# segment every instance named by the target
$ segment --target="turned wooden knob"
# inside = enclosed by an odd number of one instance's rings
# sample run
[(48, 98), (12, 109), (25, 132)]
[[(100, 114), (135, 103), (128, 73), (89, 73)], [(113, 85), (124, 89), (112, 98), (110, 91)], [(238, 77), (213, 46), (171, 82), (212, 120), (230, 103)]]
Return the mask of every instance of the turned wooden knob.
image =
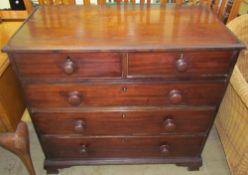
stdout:
[(168, 118), (166, 119), (165, 119), (163, 123), (166, 130), (167, 131), (169, 131), (170, 132), (175, 130), (176, 128), (176, 123), (175, 125), (174, 119)]
[(168, 97), (169, 95), (169, 98), (170, 102), (174, 104), (178, 104), (181, 103), (182, 99), (182, 95), (180, 91), (178, 90), (173, 89), (173, 90), (170, 91)]
[(81, 103), (82, 97), (80, 93), (81, 92), (75, 91), (71, 92), (68, 94), (68, 103), (74, 106), (77, 106)]
[(73, 73), (75, 71), (76, 67), (75, 63), (72, 61), (70, 57), (67, 57), (65, 63), (64, 61), (63, 69), (65, 73), (69, 75)]
[(187, 70), (188, 66), (187, 60), (183, 57), (183, 55), (181, 55), (181, 56), (176, 62), (176, 67), (179, 72), (185, 72)]
[(169, 146), (166, 144), (162, 145), (160, 147), (160, 152), (164, 155), (168, 155), (170, 151), (169, 150)]
[(80, 148), (80, 153), (83, 154), (87, 153), (88, 149), (87, 150), (87, 145), (81, 145)]
[(76, 132), (80, 132), (84, 131), (86, 124), (83, 120), (78, 120), (75, 122), (74, 129)]

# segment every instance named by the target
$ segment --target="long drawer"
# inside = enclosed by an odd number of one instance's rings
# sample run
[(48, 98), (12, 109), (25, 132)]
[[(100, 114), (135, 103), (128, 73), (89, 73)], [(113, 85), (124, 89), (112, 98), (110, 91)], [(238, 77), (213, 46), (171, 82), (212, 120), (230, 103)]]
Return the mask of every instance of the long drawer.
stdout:
[(74, 80), (86, 78), (105, 77), (121, 77), (122, 73), (122, 54), (116, 53), (103, 52), (101, 53), (47, 53), (32, 54), (22, 53), (14, 54), (15, 60), (19, 73), (22, 78), (29, 79), (42, 80), (46, 79), (55, 80)]
[(159, 105), (211, 105), (215, 106), (220, 100), (224, 92), (225, 84), (221, 82), (219, 83), (197, 83), (193, 84), (189, 83), (184, 83), (148, 84), (72, 84), (27, 84), (25, 89), (27, 97), (32, 107), (39, 108), (68, 107), (79, 106), (145, 106), (150, 105), (154, 106)]
[(130, 158), (139, 157), (176, 157), (197, 156), (199, 155), (204, 137), (197, 136), (187, 137), (176, 137), (172, 136), (164, 137), (105, 137), (107, 138), (99, 137), (92, 138), (74, 137), (74, 138), (65, 136), (61, 137), (53, 137), (41, 136), (41, 142), (43, 146), (47, 159), (76, 159), (99, 158), (122, 158), (126, 157)]
[[(195, 110), (181, 110), (183, 109), (175, 110), (167, 110), (159, 111), (127, 112), (72, 112), (57, 112), (33, 113), (33, 121), (37, 129), (40, 134), (61, 134), (59, 135), (68, 134), (95, 135), (97, 136), (102, 135), (151, 135), (175, 133), (185, 133), (187, 134), (192, 133), (206, 132), (210, 125), (214, 112), (214, 110), (205, 109)], [(53, 127), (58, 125), (58, 127)]]

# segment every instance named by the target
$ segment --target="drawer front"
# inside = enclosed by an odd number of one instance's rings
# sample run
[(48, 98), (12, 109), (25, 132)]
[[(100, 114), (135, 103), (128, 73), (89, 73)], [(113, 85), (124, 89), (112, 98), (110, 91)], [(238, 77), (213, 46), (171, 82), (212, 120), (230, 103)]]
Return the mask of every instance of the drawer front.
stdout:
[(41, 54), (43, 53), (37, 54), (23, 54), (19, 53), (14, 55), (15, 61), (17, 65), (19, 73), (23, 78), (30, 79), (41, 80), (46, 79), (59, 80), (68, 79), (70, 80), (75, 79), (79, 79), (91, 77), (121, 77), (122, 73), (122, 54), (116, 53), (81, 53), (59, 54)]
[(43, 146), (45, 154), (48, 159), (66, 159), (103, 158), (111, 158), (138, 157), (171, 157), (196, 156), (200, 154), (201, 145), (204, 138), (199, 136), (185, 137), (145, 137), (120, 137), (110, 138), (112, 137), (104, 138), (84, 138), (80, 137), (76, 138), (62, 137), (53, 137), (41, 136), (41, 142)]
[(128, 75), (131, 77), (143, 77), (143, 76), (147, 77), (152, 76), (152, 77), (156, 76), (161, 77), (161, 76), (174, 77), (197, 77), (195, 76), (203, 77), (210, 76), (216, 74), (225, 74), (228, 72), (230, 65), (230, 61), (232, 53), (231, 51), (203, 51), (199, 52), (182, 52), (184, 53), (176, 52), (171, 52), (165, 53), (167, 52), (155, 53), (129, 53), (128, 58)]
[(151, 105), (149, 106), (164, 105), (197, 105), (195, 106), (204, 105), (216, 105), (220, 100), (224, 92), (225, 87), (224, 83), (200, 83), (196, 84), (182, 83), (170, 83), (166, 84), (139, 84), (135, 85), (127, 84), (104, 84), (106, 85), (98, 84), (56, 84), (52, 85), (46, 84), (30, 84), (26, 85), (25, 89), (27, 97), (31, 104), (31, 107), (40, 108), (67, 107), (88, 106), (144, 106)]
[[(33, 121), (37, 129), (40, 134), (61, 134), (59, 135), (68, 134), (93, 135), (97, 136), (102, 135), (155, 135), (159, 134), (182, 133), (193, 133), (206, 132), (210, 125), (214, 110), (169, 110), (164, 111), (157, 111), (135, 112), (87, 112), (83, 113), (79, 112), (70, 113), (66, 112), (50, 113), (33, 113)], [(53, 127), (57, 125), (60, 127)]]

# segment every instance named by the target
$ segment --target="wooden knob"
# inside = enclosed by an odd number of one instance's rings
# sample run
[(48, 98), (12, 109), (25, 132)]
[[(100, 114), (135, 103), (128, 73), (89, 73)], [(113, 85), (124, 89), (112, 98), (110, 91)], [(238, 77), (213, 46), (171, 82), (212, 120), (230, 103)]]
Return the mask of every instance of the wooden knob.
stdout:
[(181, 55), (181, 56), (176, 62), (176, 67), (179, 72), (185, 72), (187, 70), (188, 66), (187, 60), (183, 57), (183, 55)]
[(69, 75), (73, 73), (75, 71), (76, 67), (75, 63), (72, 61), (70, 57), (68, 57), (64, 63), (63, 68), (65, 73)]
[(175, 125), (174, 119), (168, 118), (166, 119), (165, 119), (163, 123), (166, 130), (167, 131), (169, 131), (170, 132), (175, 130), (176, 128), (176, 123)]
[(78, 106), (81, 102), (81, 96), (80, 92), (76, 91), (72, 91), (74, 92), (70, 92), (68, 95), (68, 103), (74, 106)]
[(87, 151), (87, 145), (81, 145), (80, 148), (80, 153), (83, 154), (87, 153), (88, 149)]
[(80, 132), (84, 131), (86, 124), (83, 120), (78, 120), (75, 122), (74, 129), (76, 132)]
[(170, 102), (174, 104), (178, 104), (181, 103), (182, 99), (182, 95), (180, 91), (178, 90), (173, 89), (173, 90), (170, 91), (168, 97), (169, 95), (169, 98)]
[(166, 144), (162, 145), (160, 147), (160, 152), (164, 155), (168, 155), (169, 153), (169, 146)]

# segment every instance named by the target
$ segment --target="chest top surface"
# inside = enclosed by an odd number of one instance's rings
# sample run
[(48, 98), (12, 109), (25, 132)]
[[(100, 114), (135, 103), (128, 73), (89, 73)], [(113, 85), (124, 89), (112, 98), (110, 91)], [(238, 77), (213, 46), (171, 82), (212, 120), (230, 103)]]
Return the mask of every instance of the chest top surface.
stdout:
[(203, 7), (170, 7), (153, 5), (149, 7), (145, 6), (144, 7), (131, 5), (131, 6), (46, 6), (38, 8), (24, 23), (10, 40), (3, 50), (8, 51), (25, 51), (36, 50), (40, 51), (49, 50), (78, 50), (82, 51), (97, 50), (154, 50), (204, 48), (239, 48), (244, 47), (239, 41), (217, 18), (211, 11)]

